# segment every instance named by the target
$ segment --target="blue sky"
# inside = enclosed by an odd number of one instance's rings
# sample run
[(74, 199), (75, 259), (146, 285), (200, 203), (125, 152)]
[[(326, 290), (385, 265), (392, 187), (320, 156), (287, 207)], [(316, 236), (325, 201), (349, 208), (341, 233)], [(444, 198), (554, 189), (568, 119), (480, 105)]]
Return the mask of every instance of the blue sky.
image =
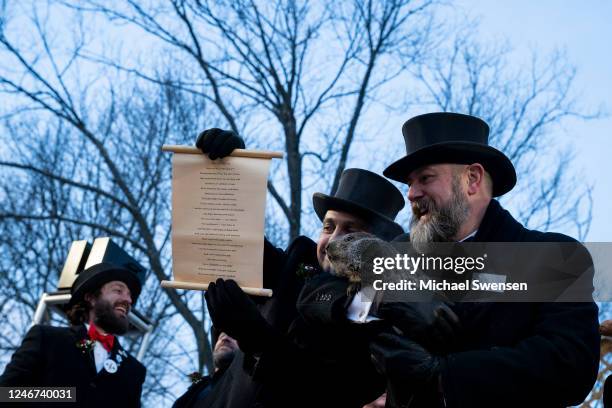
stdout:
[[(508, 1), (460, 0), (454, 4), (467, 14), (480, 18), (480, 36), (509, 40), (518, 55), (522, 53), (526, 55), (534, 49), (548, 51), (558, 48), (565, 49), (570, 60), (577, 68), (576, 88), (585, 107), (595, 109), (603, 104), (607, 113), (612, 113), (612, 24), (612, 2), (600, 0), (578, 2), (546, 0), (531, 1), (523, 0)], [(612, 241), (612, 133), (612, 115), (587, 122), (574, 120), (566, 122), (564, 135), (560, 143), (571, 144), (575, 154), (572, 172), (577, 175), (577, 183), (590, 183), (594, 185), (593, 221), (587, 239), (592, 242), (607, 242)]]

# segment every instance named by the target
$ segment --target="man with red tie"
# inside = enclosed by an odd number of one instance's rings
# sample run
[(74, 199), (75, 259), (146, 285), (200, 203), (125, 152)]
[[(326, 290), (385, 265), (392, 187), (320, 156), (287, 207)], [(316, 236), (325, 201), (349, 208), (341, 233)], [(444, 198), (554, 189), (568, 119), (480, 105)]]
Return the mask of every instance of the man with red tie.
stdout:
[(112, 264), (102, 263), (93, 266), (80, 273), (72, 286), (68, 314), (72, 327), (33, 326), (26, 335), (21, 345), (13, 355), (0, 379), (0, 387), (76, 387), (76, 403), (68, 403), (72, 407), (139, 407), (142, 388), (146, 372), (145, 367), (122, 348), (116, 336), (125, 334), (129, 328), (128, 313), (141, 292), (141, 284), (137, 276), (129, 270)]

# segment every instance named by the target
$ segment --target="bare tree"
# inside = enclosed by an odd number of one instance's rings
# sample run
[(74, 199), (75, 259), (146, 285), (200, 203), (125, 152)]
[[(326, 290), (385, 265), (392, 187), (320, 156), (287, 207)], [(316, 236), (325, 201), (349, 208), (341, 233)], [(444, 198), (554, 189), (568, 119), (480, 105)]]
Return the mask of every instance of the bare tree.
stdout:
[(557, 228), (566, 231), (574, 229), (579, 239), (585, 239), (591, 222), (592, 198), (592, 186), (586, 184), (577, 192), (569, 169), (572, 158), (571, 151), (556, 144), (555, 139), (564, 121), (570, 118), (590, 119), (600, 116), (599, 112), (585, 113), (573, 93), (574, 70), (563, 53), (557, 51), (545, 56), (535, 52), (526, 64), (513, 68), (511, 50), (508, 45), (484, 45), (476, 37), (477, 33), (472, 30), (459, 29), (448, 45), (439, 48), (426, 63), (416, 67), (415, 74), (425, 90), (422, 102), (443, 111), (461, 112), (484, 118), (491, 126), (490, 142), (506, 154), (513, 163), (519, 176), (518, 184), (514, 191), (502, 198), (517, 211), (519, 219), (532, 228), (547, 230)]
[[(289, 1), (261, 2), (256, 1), (222, 2), (177, 0), (149, 7), (128, 0), (111, 6), (106, 2), (88, 1), (86, 7), (79, 2), (72, 5), (76, 10), (102, 13), (110, 19), (130, 23), (168, 45), (172, 51), (187, 58), (193, 68), (194, 77), (172, 82), (178, 87), (197, 93), (214, 104), (230, 129), (242, 134), (251, 134), (255, 122), (264, 123), (265, 129), (255, 144), (284, 149), (286, 156), (286, 171), (280, 176), (282, 180), (271, 180), (268, 185), (269, 191), (288, 222), (290, 238), (295, 238), (301, 231), (304, 159), (313, 159), (320, 165), (334, 162), (332, 192), (337, 188), (339, 178), (346, 165), (347, 156), (357, 133), (359, 121), (366, 107), (367, 96), (371, 90), (389, 82), (401, 72), (404, 65), (419, 57), (427, 42), (432, 20), (433, 1), (394, 0), (382, 2), (370, 0), (333, 4)], [(335, 128), (323, 137), (317, 137), (316, 148), (304, 148), (304, 136), (310, 130), (311, 139), (318, 131), (311, 123), (331, 110), (337, 110)], [(95, 57), (95, 60), (123, 68), (141, 78), (156, 81), (145, 69), (129, 67), (117, 62)], [(386, 57), (402, 56), (402, 64), (394, 64), (392, 70), (381, 67)], [(289, 198), (285, 198), (277, 185), (285, 179)]]

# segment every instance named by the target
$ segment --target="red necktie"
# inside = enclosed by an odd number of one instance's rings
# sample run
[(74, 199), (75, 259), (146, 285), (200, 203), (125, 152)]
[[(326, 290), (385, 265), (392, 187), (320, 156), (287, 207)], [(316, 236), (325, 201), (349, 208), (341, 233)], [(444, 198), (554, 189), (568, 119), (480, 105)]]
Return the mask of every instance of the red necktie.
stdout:
[(88, 335), (91, 340), (100, 342), (103, 347), (109, 352), (112, 350), (114, 342), (115, 337), (111, 334), (104, 335), (99, 332), (96, 326), (91, 322), (88, 331)]

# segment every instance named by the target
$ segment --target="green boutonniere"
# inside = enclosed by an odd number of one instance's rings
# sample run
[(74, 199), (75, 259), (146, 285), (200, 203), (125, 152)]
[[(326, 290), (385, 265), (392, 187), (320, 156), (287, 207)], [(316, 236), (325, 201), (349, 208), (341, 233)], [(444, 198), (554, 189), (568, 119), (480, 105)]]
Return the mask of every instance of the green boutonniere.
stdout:
[(77, 342), (76, 343), (76, 347), (80, 349), (82, 353), (86, 353), (88, 351), (92, 350), (94, 343), (95, 342), (89, 339), (83, 339)]
[(203, 377), (202, 376), (199, 372), (193, 372), (187, 375), (193, 384), (195, 384), (202, 380)]
[(300, 263), (296, 271), (296, 275), (304, 279), (308, 279), (311, 278), (316, 275), (320, 272), (318, 268), (316, 267), (311, 265), (307, 265), (303, 263)]

